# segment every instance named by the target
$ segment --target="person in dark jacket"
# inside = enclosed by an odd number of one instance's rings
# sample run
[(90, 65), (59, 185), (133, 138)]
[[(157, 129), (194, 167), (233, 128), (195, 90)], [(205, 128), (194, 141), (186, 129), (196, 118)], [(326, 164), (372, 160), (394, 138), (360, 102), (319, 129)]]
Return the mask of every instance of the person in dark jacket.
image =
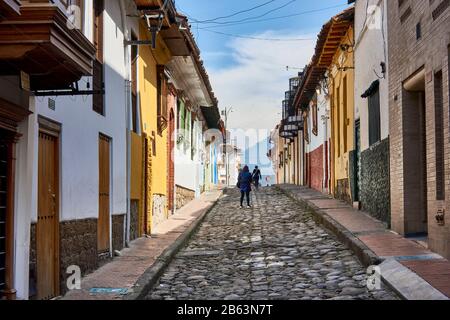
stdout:
[(245, 166), (242, 171), (239, 175), (238, 180), (239, 187), (241, 192), (240, 205), (241, 209), (243, 206), (244, 196), (246, 196), (247, 203), (247, 207), (251, 209), (250, 200), (250, 196), (252, 180), (252, 175), (249, 170), (249, 166)]
[(257, 191), (259, 187), (259, 182), (261, 178), (262, 181), (262, 177), (260, 169), (256, 166), (253, 172), (253, 176), (252, 176), (256, 189)]

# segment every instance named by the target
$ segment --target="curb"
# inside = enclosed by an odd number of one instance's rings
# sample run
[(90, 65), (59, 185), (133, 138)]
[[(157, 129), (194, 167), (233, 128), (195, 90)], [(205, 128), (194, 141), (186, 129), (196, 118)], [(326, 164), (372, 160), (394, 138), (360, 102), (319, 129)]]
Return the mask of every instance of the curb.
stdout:
[(184, 233), (183, 233), (167, 248), (163, 252), (155, 261), (139, 278), (132, 288), (133, 292), (127, 295), (122, 299), (127, 300), (142, 300), (145, 296), (151, 290), (175, 256), (187, 243), (197, 230), (206, 217), (217, 204), (219, 199), (223, 196), (224, 192), (222, 190), (215, 201), (205, 208), (203, 213), (188, 227)]
[(380, 266), (380, 271), (383, 282), (400, 297), (405, 300), (449, 300), (449, 298), (432, 286), (418, 275), (402, 265), (394, 259), (387, 259)]
[(375, 254), (375, 253), (348, 230), (315, 205), (307, 200), (297, 198), (288, 191), (276, 185), (276, 189), (280, 191), (293, 200), (306, 208), (313, 216), (315, 221), (329, 230), (344, 244), (353, 252), (364, 267), (381, 264), (383, 260)]

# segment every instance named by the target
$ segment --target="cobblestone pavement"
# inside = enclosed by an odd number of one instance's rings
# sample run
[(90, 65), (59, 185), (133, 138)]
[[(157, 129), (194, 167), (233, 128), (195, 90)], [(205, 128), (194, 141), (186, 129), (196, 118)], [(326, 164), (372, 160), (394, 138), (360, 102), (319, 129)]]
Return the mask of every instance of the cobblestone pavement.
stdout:
[(396, 299), (395, 295), (385, 288), (371, 292), (367, 289), (365, 270), (349, 250), (339, 242), (330, 234), (315, 223), (311, 216), (298, 204), (274, 188), (264, 188), (252, 193), (253, 209), (239, 209), (237, 190), (229, 190), (210, 213), (186, 247), (179, 252), (151, 292), (147, 295), (147, 299), (229, 300), (252, 299), (265, 300), (270, 299), (335, 300), (378, 299)]

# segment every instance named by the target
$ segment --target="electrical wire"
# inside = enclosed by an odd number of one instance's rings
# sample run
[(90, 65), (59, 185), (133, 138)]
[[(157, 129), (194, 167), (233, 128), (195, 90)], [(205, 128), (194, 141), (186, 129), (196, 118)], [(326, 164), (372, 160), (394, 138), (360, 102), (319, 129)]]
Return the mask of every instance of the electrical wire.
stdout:
[(232, 14), (225, 16), (218, 17), (210, 19), (204, 20), (198, 20), (194, 19), (192, 20), (196, 23), (204, 23), (213, 22), (219, 20), (230, 18), (238, 15), (252, 11), (267, 5), (276, 1), (277, 0), (271, 0), (267, 2), (257, 6), (251, 8), (236, 12)]
[(248, 36), (233, 34), (216, 31), (205, 29), (199, 28), (200, 30), (208, 32), (226, 36), (231, 37), (248, 39), (264, 41), (270, 41), (285, 42), (306, 41), (310, 41), (315, 39), (307, 38), (294, 38), (290, 39), (286, 38), (287, 39), (279, 38), (264, 38)]
[(332, 6), (323, 8), (305, 11), (287, 15), (271, 17), (262, 19), (249, 18), (245, 21), (237, 23), (231, 23), (219, 25), (211, 26), (206, 26), (198, 29), (213, 29), (217, 28), (230, 27), (240, 25), (255, 23), (270, 21), (289, 18), (296, 17), (308, 14), (326, 11), (327, 10), (334, 9), (342, 7), (347, 6), (347, 4), (342, 4), (340, 5)]
[(239, 23), (247, 21), (261, 18), (266, 16), (272, 13), (280, 10), (284, 8), (297, 1), (298, 0), (290, 0), (290, 1), (280, 6), (270, 10), (260, 15), (254, 17), (250, 17), (238, 20), (221, 22), (215, 21), (209, 23), (220, 25), (226, 25), (235, 23)]

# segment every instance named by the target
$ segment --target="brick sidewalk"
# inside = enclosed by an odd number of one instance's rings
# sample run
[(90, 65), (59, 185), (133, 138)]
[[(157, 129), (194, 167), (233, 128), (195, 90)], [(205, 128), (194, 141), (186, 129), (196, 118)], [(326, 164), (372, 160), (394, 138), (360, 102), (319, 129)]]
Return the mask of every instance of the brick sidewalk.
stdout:
[(222, 191), (211, 191), (204, 194), (198, 199), (193, 200), (166, 221), (162, 222), (155, 230), (150, 238), (141, 238), (134, 241), (130, 244), (130, 248), (122, 250), (122, 255), (114, 258), (111, 262), (103, 266), (82, 279), (81, 290), (75, 290), (68, 293), (61, 299), (65, 300), (118, 300), (123, 298), (123, 295), (119, 293), (91, 293), (91, 289), (96, 288), (121, 289), (125, 292), (130, 291), (144, 272), (152, 266), (160, 255), (184, 233), (185, 233), (192, 224), (210, 209), (221, 195)]
[(385, 225), (364, 212), (356, 210), (344, 202), (334, 199), (317, 191), (304, 187), (292, 185), (280, 185), (279, 188), (295, 199), (305, 202), (321, 211), (348, 231), (359, 240), (367, 247), (378, 257), (382, 260), (394, 260), (415, 273), (444, 295), (450, 298), (450, 262), (438, 255), (428, 250), (416, 242), (405, 238), (387, 229)]

